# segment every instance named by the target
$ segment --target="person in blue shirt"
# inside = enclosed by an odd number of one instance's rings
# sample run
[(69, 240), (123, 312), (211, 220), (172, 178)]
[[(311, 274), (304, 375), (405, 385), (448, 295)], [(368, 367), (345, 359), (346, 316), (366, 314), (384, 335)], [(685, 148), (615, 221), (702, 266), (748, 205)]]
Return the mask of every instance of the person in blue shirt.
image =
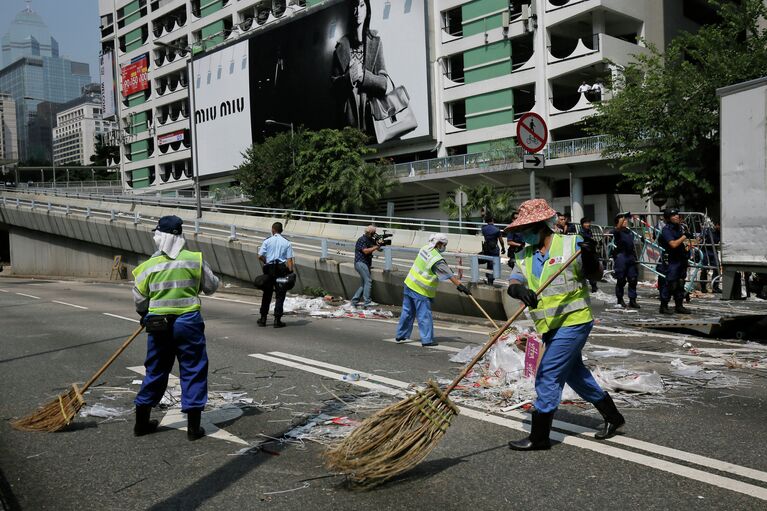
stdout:
[(683, 226), (678, 210), (672, 209), (668, 211), (669, 222), (663, 227), (659, 239), (659, 245), (664, 249), (663, 260), (663, 267), (666, 271), (665, 276), (665, 284), (661, 289), (661, 297), (660, 314), (671, 314), (668, 305), (672, 296), (675, 302), (674, 312), (681, 314), (688, 314), (692, 312), (683, 306), (685, 295), (684, 283), (686, 278), (688, 266), (688, 249), (685, 242), (693, 237), (687, 232)]
[(361, 284), (351, 299), (351, 304), (356, 308), (359, 304), (361, 299), (363, 299), (363, 307), (367, 307), (377, 305), (371, 300), (372, 281), (371, 272), (373, 253), (382, 249), (376, 242), (373, 237), (376, 233), (376, 226), (370, 224), (366, 229), (364, 234), (358, 239), (355, 245), (354, 260), (354, 266), (361, 279)]
[(260, 311), (260, 319), (256, 322), (260, 327), (265, 327), (272, 297), (276, 293), (274, 314), (275, 318), (274, 328), (280, 328), (286, 326), (281, 320), (283, 313), (283, 306), (287, 291), (285, 287), (277, 284), (277, 279), (288, 276), (294, 269), (294, 256), (291, 243), (282, 236), (283, 226), (281, 222), (275, 222), (272, 226), (272, 236), (264, 241), (259, 250), (259, 259), (263, 265), (263, 272), (268, 278), (263, 288), (263, 293)]
[[(588, 239), (596, 241), (594, 238), (593, 233), (591, 229), (591, 222), (592, 222), (590, 218), (585, 217), (580, 220), (581, 228), (581, 234), (584, 239)], [(589, 283), (591, 287), (591, 292), (594, 293), (598, 291), (597, 281), (589, 278)]]
[[(629, 213), (622, 213), (615, 216), (615, 227), (613, 231), (613, 242), (615, 246), (612, 256), (614, 260), (614, 275), (616, 279), (615, 294), (619, 305), (625, 308), (637, 309), (641, 308), (637, 302), (638, 264), (635, 251), (634, 236), (628, 226)], [(627, 307), (624, 298), (624, 290), (627, 283), (629, 302)]]
[[(505, 251), (502, 232), (494, 223), (494, 219), (491, 213), (487, 213), (485, 219), (486, 223), (481, 230), (483, 238), (481, 255), (496, 257), (500, 256), (501, 251)], [(486, 274), (488, 284), (493, 286), (494, 278), (494, 273), (492, 273), (494, 266), (493, 261), (486, 261), (487, 267), (491, 272)]]

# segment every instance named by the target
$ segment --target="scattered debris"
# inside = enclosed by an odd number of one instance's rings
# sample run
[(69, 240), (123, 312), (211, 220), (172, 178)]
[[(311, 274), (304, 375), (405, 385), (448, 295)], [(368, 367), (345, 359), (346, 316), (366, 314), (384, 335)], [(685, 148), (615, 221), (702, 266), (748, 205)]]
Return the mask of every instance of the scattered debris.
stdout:
[[(285, 298), (284, 307), (284, 312), (292, 314), (306, 314), (313, 317), (340, 318), (345, 317), (372, 318), (393, 318), (393, 312), (381, 309), (357, 307), (352, 306), (350, 302), (330, 297), (320, 297), (314, 298), (302, 296), (289, 296)], [(273, 310), (274, 304), (271, 305)]]
[(107, 407), (97, 402), (96, 404), (85, 406), (81, 409), (80, 414), (81, 417), (96, 417), (109, 419), (122, 417), (133, 412), (133, 409), (128, 409), (112, 407)]

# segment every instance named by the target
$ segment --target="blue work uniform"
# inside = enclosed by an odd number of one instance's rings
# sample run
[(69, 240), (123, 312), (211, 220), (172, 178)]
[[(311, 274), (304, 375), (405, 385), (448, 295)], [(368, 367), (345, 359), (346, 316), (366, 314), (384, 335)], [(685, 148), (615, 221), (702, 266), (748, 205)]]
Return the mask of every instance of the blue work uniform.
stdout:
[[(410, 339), (414, 324), (417, 319), (421, 345), (429, 345), (434, 343), (434, 334), (432, 308), (433, 299), (423, 295), (411, 289), (406, 285), (404, 287), (402, 308), (396, 332), (396, 339), (401, 340)], [(443, 259), (432, 265), (432, 271), (437, 277), (439, 281), (447, 281), (454, 275), (449, 266)]]
[[(179, 364), (179, 373), (181, 388), (181, 411), (185, 413), (196, 410), (203, 410), (207, 401), (207, 387), (208, 359), (206, 351), (205, 325), (199, 310), (178, 315), (167, 315), (172, 322), (172, 328), (166, 333), (147, 333), (147, 354), (145, 362), (145, 376), (140, 389), (134, 401), (136, 406), (158, 406), (166, 390), (169, 376), (177, 357)], [(208, 265), (203, 260), (201, 277), (197, 288), (208, 296), (217, 290), (220, 281), (213, 273)], [(162, 289), (150, 289), (150, 296), (144, 296), (134, 287), (133, 292), (136, 311), (143, 316), (149, 311), (153, 295)], [(151, 268), (147, 271), (177, 271), (172, 265), (165, 268), (157, 267)], [(151, 276), (140, 275), (136, 279), (151, 278)], [(158, 256), (162, 252), (157, 252), (153, 257)]]
[(632, 233), (629, 229), (618, 229), (613, 231), (613, 242), (615, 246), (613, 255), (614, 261), (614, 275), (616, 279), (615, 295), (619, 300), (623, 300), (625, 284), (628, 283), (628, 295), (630, 299), (637, 299), (638, 270), (634, 242), (634, 237)]
[(677, 248), (672, 248), (669, 242), (681, 238), (684, 234), (681, 224), (668, 223), (663, 228), (659, 240), (659, 245), (664, 249), (663, 262), (663, 269), (665, 269), (665, 282), (660, 290), (661, 300), (662, 304), (668, 304), (673, 295), (675, 304), (680, 305), (683, 303), (685, 293), (684, 286), (684, 281), (686, 277), (688, 266), (688, 254), (684, 244), (680, 244)]
[[(580, 397), (593, 404), (604, 399), (606, 395), (582, 360), (582, 351), (593, 325), (593, 320), (581, 324), (566, 326), (551, 330), (542, 335), (542, 339), (545, 345), (545, 350), (537, 371), (535, 382), (536, 398), (534, 405), (537, 412), (546, 413), (555, 411), (559, 406), (564, 385), (568, 384)], [(533, 255), (532, 273), (539, 279), (543, 271), (544, 265), (548, 263), (549, 257), (537, 251)], [(528, 283), (518, 264), (509, 278), (523, 284)], [(581, 265), (579, 257), (572, 265)]]
[[(496, 257), (500, 256), (500, 252), (499, 241), (502, 237), (502, 231), (494, 224), (486, 224), (481, 229), (481, 233), (483, 237), (482, 255)], [(487, 273), (486, 276), (488, 284), (492, 284), (494, 280), (494, 273)], [(494, 268), (494, 261), (485, 261), (488, 270), (492, 271)]]

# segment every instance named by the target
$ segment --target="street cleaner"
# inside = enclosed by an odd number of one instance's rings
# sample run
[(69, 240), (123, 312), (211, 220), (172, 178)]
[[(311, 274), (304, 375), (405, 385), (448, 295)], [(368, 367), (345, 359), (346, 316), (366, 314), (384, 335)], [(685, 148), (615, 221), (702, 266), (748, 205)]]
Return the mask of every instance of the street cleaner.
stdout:
[[(535, 385), (536, 394), (530, 436), (524, 439), (508, 442), (512, 450), (544, 450), (550, 448), (550, 432), (554, 414), (561, 400), (563, 388), (566, 383), (581, 397), (595, 406), (606, 422), (594, 437), (600, 440), (612, 437), (625, 422), (609, 394), (601, 388), (583, 362), (581, 353), (594, 323), (590, 305), (588, 280), (600, 280), (603, 271), (597, 255), (595, 240), (556, 233), (557, 214), (544, 199), (533, 199), (525, 202), (519, 207), (517, 219), (507, 228), (520, 233), (526, 245), (524, 250), (516, 254), (516, 264), (511, 276), (508, 294), (524, 303), (546, 348), (536, 374)], [(537, 297), (536, 293), (549, 276), (553, 274), (581, 247), (581, 255)]]
[(449, 280), (456, 285), (458, 291), (467, 295), (471, 295), (470, 290), (462, 284), (447, 264), (442, 255), (448, 245), (448, 239), (445, 234), (439, 233), (431, 236), (427, 245), (421, 248), (404, 282), (403, 304), (395, 339), (397, 343), (406, 341), (412, 333), (414, 322), (417, 318), (422, 346), (436, 346), (437, 344), (433, 339), (433, 321), (431, 305), (438, 288), (439, 282)]
[(182, 234), (182, 219), (176, 216), (163, 216), (153, 231), (157, 252), (133, 271), (135, 285), (133, 292), (136, 309), (148, 334), (147, 354), (145, 363), (146, 373), (140, 389), (135, 399), (136, 410), (135, 437), (155, 432), (159, 421), (150, 419), (151, 408), (158, 405), (166, 390), (168, 378), (177, 357), (179, 362), (182, 412), (187, 414), (187, 436), (190, 441), (204, 437), (205, 431), (200, 425), (201, 414), (207, 402), (207, 385), (208, 363), (203, 319), (200, 313), (200, 291), (211, 296), (219, 287), (219, 280), (203, 260), (202, 253), (184, 250), (185, 240)]

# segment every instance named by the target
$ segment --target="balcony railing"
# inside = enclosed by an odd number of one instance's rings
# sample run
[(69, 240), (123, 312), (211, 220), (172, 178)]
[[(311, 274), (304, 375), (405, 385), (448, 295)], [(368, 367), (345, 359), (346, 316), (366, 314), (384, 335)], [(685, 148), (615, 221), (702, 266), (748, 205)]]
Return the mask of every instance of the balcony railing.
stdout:
[[(512, 149), (497, 150), (409, 162), (383, 167), (386, 173), (396, 179), (465, 170), (474, 170), (496, 166), (517, 163), (521, 163), (524, 151), (520, 146)], [(559, 158), (600, 154), (608, 143), (608, 137), (604, 135), (550, 142), (542, 153), (548, 161)]]

